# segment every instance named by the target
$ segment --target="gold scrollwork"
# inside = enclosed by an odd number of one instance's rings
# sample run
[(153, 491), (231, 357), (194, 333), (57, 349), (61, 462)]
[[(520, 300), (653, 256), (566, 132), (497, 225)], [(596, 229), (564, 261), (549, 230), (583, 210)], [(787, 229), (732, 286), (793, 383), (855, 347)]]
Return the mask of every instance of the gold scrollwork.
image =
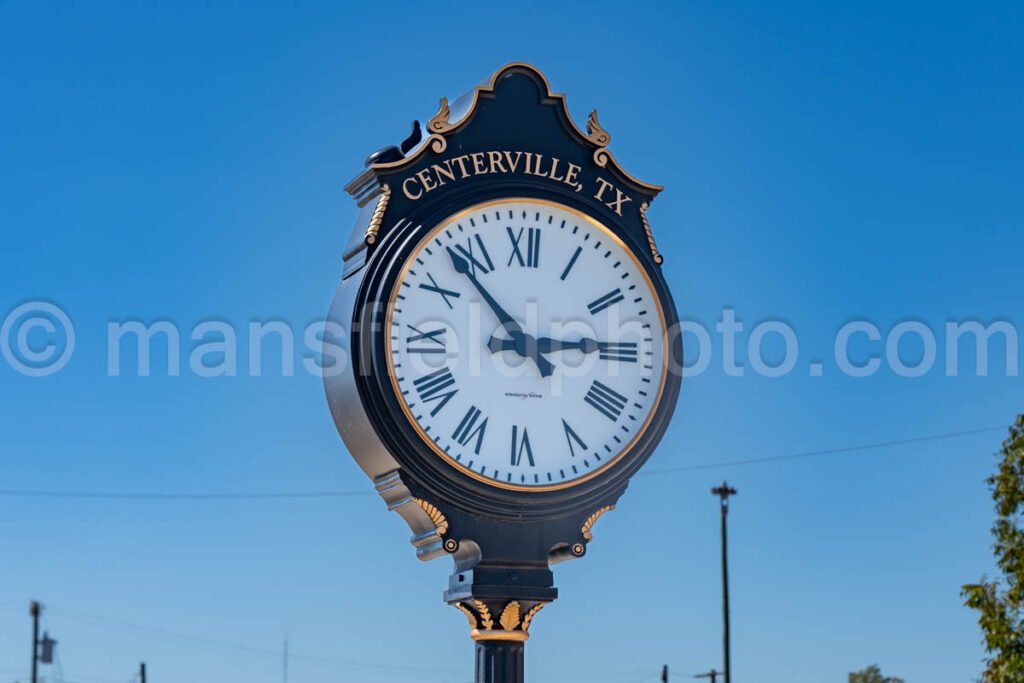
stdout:
[(428, 141), (432, 151), (438, 154), (443, 153), (447, 147), (447, 139), (442, 135), (431, 135)]
[(649, 205), (646, 201), (640, 205), (640, 213), (653, 260), (656, 264), (661, 265), (664, 260), (662, 255), (658, 249), (654, 238), (653, 233), (646, 215)]
[(364, 238), (365, 244), (372, 245), (376, 242), (389, 200), (390, 200), (391, 190), (389, 185), (386, 183), (382, 185), (380, 197), (374, 210), (366, 230)]
[(414, 498), (414, 502), (422, 508), (428, 515), (435, 526), (438, 534), (443, 536), (447, 532), (449, 525), (445, 515), (434, 505), (422, 499)]
[(593, 109), (588, 116), (586, 124), (587, 136), (590, 141), (602, 147), (604, 147), (610, 144), (611, 138), (610, 134), (601, 126), (598, 120), (597, 110)]
[(467, 607), (462, 603), (455, 603), (454, 606), (466, 616), (469, 622), (470, 629), (477, 629), (477, 619), (475, 613)]
[(588, 119), (586, 133), (569, 117), (564, 94), (553, 92), (546, 76), (535, 66), (521, 62), (510, 62), (496, 70), (487, 82), (476, 87), (469, 93), (470, 99), (467, 106), (462, 108), (458, 120), (450, 121), (451, 112), (447, 97), (441, 97), (439, 111), (427, 121), (427, 130), (431, 135), (428, 145), (423, 145), (416, 152), (396, 161), (375, 163), (374, 169), (397, 169), (411, 164), (429, 149), (437, 153), (443, 152), (447, 145), (444, 136), (460, 127), (472, 118), (481, 100), (481, 94), (492, 94), (501, 77), (508, 72), (514, 70), (528, 71), (538, 77), (546, 92), (546, 100), (558, 103), (565, 113), (568, 127), (578, 136), (599, 145), (594, 155), (595, 162), (602, 168), (610, 163), (614, 169), (635, 184), (655, 193), (662, 191), (661, 186), (643, 182), (625, 171), (605, 147), (610, 141), (610, 135), (597, 122), (595, 112)]
[(443, 96), (440, 99), (440, 104), (438, 112), (428, 122), (428, 130), (432, 133), (444, 133), (455, 127), (450, 121), (450, 109), (447, 97)]
[(616, 507), (613, 505), (608, 505), (597, 510), (584, 522), (581, 529), (584, 539), (589, 542), (593, 539), (592, 528), (598, 519), (607, 512), (612, 510)]

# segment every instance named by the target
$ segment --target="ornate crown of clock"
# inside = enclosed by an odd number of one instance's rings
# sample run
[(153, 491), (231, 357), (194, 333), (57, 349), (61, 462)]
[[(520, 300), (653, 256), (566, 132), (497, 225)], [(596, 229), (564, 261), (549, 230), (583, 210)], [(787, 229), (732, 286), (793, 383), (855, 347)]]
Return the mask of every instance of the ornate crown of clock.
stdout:
[(444, 599), (465, 613), (478, 646), (478, 679), (522, 678), (522, 645), (536, 611), (557, 596), (550, 565), (584, 555), (596, 520), (614, 505), (662, 437), (678, 396), (681, 352), (675, 308), (660, 269), (661, 260), (645, 213), (661, 187), (639, 181), (621, 168), (607, 148), (611, 138), (591, 112), (584, 133), (570, 118), (563, 95), (552, 92), (544, 75), (531, 65), (513, 62), (449, 106), (445, 98), (422, 134), (417, 122), (408, 141), (376, 152), (346, 189), (362, 208), (345, 255), (344, 275), (329, 317), (346, 330), (349, 358), (344, 370), (324, 379), (331, 411), (345, 444), (389, 506), (410, 525), (417, 554), (422, 560), (450, 554), (456, 563)]

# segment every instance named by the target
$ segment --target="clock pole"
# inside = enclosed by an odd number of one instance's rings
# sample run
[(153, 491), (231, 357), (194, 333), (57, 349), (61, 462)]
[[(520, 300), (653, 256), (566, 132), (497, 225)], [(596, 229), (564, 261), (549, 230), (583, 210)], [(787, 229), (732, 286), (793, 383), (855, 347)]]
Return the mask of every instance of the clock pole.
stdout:
[(476, 683), (524, 683), (524, 641), (496, 641), (476, 641), (476, 672), (475, 679)]

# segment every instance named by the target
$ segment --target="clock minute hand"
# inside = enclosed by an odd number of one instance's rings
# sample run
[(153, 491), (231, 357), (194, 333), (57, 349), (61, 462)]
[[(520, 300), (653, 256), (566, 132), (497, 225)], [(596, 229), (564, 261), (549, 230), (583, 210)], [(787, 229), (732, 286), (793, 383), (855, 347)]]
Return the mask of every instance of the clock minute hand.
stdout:
[(523, 357), (529, 357), (534, 361), (543, 377), (550, 377), (554, 371), (554, 365), (540, 355), (535, 341), (532, 336), (526, 334), (512, 316), (508, 314), (475, 277), (467, 260), (455, 253), (451, 248), (446, 248), (456, 271), (468, 278), (494, 313), (503, 327), (512, 337), (509, 341), (514, 345), (510, 348)]
[(482, 297), (495, 314), (505, 330), (514, 337), (525, 334), (521, 327), (497, 302), (475, 277), (467, 260), (455, 253), (451, 248), (446, 248), (456, 272), (466, 276), (478, 291)]

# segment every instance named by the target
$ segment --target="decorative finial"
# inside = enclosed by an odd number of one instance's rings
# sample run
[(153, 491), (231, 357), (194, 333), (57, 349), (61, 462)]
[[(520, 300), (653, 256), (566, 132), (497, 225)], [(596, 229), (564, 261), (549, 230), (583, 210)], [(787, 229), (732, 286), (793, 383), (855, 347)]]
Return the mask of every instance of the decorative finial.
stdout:
[(598, 120), (597, 110), (593, 109), (590, 113), (587, 120), (586, 127), (588, 135), (588, 139), (592, 142), (602, 147), (606, 146), (610, 143), (611, 137), (609, 133), (601, 126)]
[(428, 128), (431, 133), (442, 133), (448, 131), (453, 127), (449, 120), (450, 113), (450, 109), (447, 97), (442, 96), (440, 99), (440, 104), (438, 112), (428, 121)]

